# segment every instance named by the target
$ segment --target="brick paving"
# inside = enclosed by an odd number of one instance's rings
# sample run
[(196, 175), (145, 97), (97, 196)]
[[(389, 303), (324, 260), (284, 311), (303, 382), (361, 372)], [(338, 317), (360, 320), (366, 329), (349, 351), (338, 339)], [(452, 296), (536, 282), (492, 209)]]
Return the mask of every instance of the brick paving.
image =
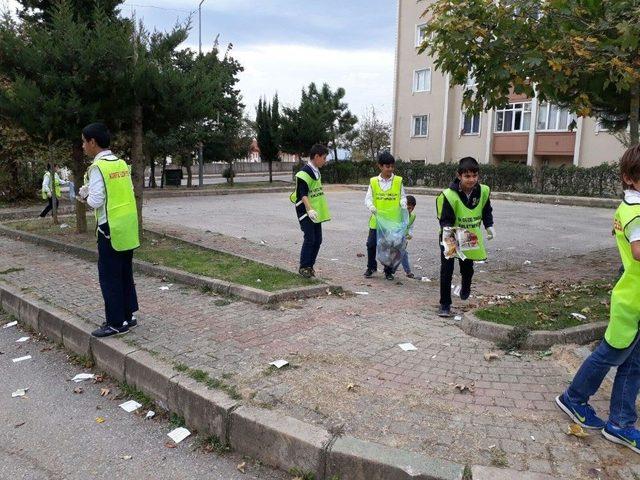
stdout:
[[(136, 277), (141, 306), (141, 326), (124, 338), (170, 362), (180, 362), (206, 371), (237, 386), (246, 401), (328, 427), (343, 425), (346, 432), (358, 437), (462, 463), (488, 465), (499, 463), (503, 451), (509, 468), (550, 474), (557, 478), (632, 479), (640, 460), (632, 451), (608, 443), (597, 432), (582, 440), (564, 434), (569, 422), (553, 403), (553, 398), (566, 387), (574, 367), (565, 351), (557, 349), (552, 357), (539, 358), (535, 352), (520, 357), (504, 356), (489, 363), (482, 355), (493, 348), (491, 343), (467, 336), (455, 326), (455, 320), (443, 320), (432, 314), (436, 285), (402, 279), (402, 285), (376, 278), (365, 282), (341, 265), (324, 262), (324, 273), (336, 280), (344, 280), (349, 288), (369, 291), (369, 296), (330, 296), (268, 307), (209, 294), (175, 284), (165, 291), (161, 279), (140, 275)], [(0, 272), (14, 266), (25, 270), (0, 275), (0, 279), (98, 324), (104, 320), (95, 264), (40, 247), (0, 237)], [(184, 228), (181, 235), (197, 241), (269, 261), (295, 267), (286, 250)], [(608, 410), (608, 387), (594, 398), (594, 406), (603, 414)], [(285, 357), (293, 367), (273, 372), (268, 367), (268, 362)], [(405, 353), (396, 344), (411, 341), (419, 350)], [(459, 393), (454, 385), (473, 383), (474, 392)]]

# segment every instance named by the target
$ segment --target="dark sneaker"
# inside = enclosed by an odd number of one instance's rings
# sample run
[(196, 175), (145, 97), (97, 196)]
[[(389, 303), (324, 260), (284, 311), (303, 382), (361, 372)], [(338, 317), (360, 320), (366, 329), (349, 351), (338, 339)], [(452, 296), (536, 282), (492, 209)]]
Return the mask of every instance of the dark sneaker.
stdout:
[(312, 276), (311, 269), (308, 267), (301, 267), (299, 270), (299, 274), (305, 278), (311, 278)]
[(394, 279), (394, 275), (390, 272), (386, 272), (385, 275), (386, 280), (393, 281)]
[(445, 318), (446, 318), (451, 316), (450, 307), (451, 306), (448, 306), (440, 305), (438, 312), (438, 316)]
[(375, 270), (373, 270), (368, 268), (365, 272), (363, 277), (370, 278), (372, 277)]
[(460, 291), (460, 295), (459, 295), (461, 300), (467, 300), (470, 296), (470, 287), (462, 287)]
[(130, 320), (124, 322), (123, 325), (127, 325), (129, 328), (130, 329), (137, 327), (138, 324), (137, 319), (135, 315), (132, 315)]
[(96, 337), (101, 338), (128, 333), (129, 329), (128, 325), (124, 324), (119, 328), (114, 327), (104, 324), (100, 327), (92, 332), (92, 336)]
[(602, 429), (602, 433), (605, 438), (610, 441), (627, 447), (637, 453), (640, 453), (640, 431), (634, 427), (622, 428), (615, 427), (611, 422), (607, 422), (605, 427)]
[(555, 401), (559, 408), (564, 412), (577, 424), (584, 428), (591, 429), (603, 429), (607, 423), (597, 416), (594, 409), (587, 403), (582, 404), (569, 402), (564, 393), (556, 397)]
[(415, 275), (411, 272), (407, 272), (406, 275), (409, 278), (415, 278)]

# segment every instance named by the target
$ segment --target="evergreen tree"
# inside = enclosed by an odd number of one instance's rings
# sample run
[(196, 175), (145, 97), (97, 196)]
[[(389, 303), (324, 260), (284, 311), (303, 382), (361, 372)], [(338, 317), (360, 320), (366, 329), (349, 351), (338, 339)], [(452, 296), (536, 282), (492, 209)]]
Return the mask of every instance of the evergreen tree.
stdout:
[(258, 104), (255, 123), (256, 127), (258, 146), (260, 150), (260, 155), (263, 162), (268, 162), (269, 166), (269, 181), (273, 182), (272, 169), (272, 162), (279, 160), (279, 155), (281, 148), (280, 118), (278, 97), (276, 93), (271, 104), (264, 99), (260, 99)]

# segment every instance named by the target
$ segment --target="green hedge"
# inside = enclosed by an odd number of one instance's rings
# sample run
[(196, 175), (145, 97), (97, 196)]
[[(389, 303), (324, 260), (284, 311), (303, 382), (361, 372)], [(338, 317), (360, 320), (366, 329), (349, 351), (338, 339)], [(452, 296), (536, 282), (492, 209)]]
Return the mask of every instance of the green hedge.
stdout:
[[(504, 163), (495, 165), (481, 165), (480, 170), (481, 181), (491, 187), (493, 191), (530, 193), (572, 196), (606, 197), (615, 198), (621, 195), (621, 186), (618, 165), (604, 164), (596, 167), (586, 168), (571, 166), (545, 166), (536, 168), (514, 163)], [(398, 161), (396, 165), (396, 173), (403, 177), (405, 186), (422, 186), (436, 188), (446, 188), (455, 176), (457, 166), (453, 164), (421, 164)], [(372, 161), (353, 162), (346, 161), (342, 162), (328, 162), (322, 170), (323, 183), (366, 184), (370, 177), (377, 175), (379, 171), (376, 163)], [(294, 168), (294, 174), (301, 166)]]

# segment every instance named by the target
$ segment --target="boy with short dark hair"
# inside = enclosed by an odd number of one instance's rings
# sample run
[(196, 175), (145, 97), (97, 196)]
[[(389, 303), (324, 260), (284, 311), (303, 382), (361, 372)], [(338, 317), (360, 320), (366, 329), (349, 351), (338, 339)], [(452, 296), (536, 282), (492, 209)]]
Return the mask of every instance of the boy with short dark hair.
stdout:
[[(474, 271), (473, 262), (486, 260), (486, 252), (480, 225), (483, 224), (486, 230), (488, 240), (495, 238), (495, 231), (493, 227), (493, 218), (489, 187), (479, 183), (479, 163), (472, 157), (464, 157), (459, 162), (456, 178), (436, 199), (437, 213), (441, 229), (439, 239), (442, 244), (442, 233), (444, 227), (458, 227), (467, 229), (476, 235), (478, 240), (478, 248), (465, 252), (466, 259), (459, 259), (460, 271), (462, 279), (460, 297), (463, 301), (470, 297), (472, 279)], [(442, 317), (450, 317), (451, 297), (451, 285), (454, 267), (454, 258), (447, 259), (444, 254), (444, 247), (440, 244), (441, 256), (440, 283), (440, 304), (438, 315)]]
[[(404, 189), (402, 177), (394, 175), (395, 159), (387, 150), (378, 155), (378, 166), (381, 172), (379, 176), (371, 177), (365, 200), (365, 205), (371, 214), (369, 221), (369, 233), (367, 241), (367, 268), (364, 274), (365, 278), (370, 278), (377, 269), (376, 255), (377, 243), (377, 226), (376, 215), (383, 215), (387, 218), (400, 220), (402, 216), (402, 209), (407, 209), (407, 200)], [(385, 279), (394, 280), (394, 272), (392, 268), (384, 265)]]
[(299, 274), (306, 278), (316, 277), (314, 267), (322, 241), (322, 223), (331, 219), (327, 201), (323, 191), (319, 169), (326, 163), (326, 159), (329, 152), (326, 146), (319, 144), (314, 144), (310, 150), (309, 155), (309, 161), (296, 175), (296, 190), (290, 195), (290, 199), (295, 205), (297, 218), (304, 236), (303, 243), (301, 248)]
[[(406, 239), (411, 240), (413, 236), (413, 225), (416, 219), (416, 215), (414, 211), (416, 206), (416, 198), (412, 195), (407, 195), (407, 209), (409, 214)], [(404, 253), (402, 259), (402, 265), (406, 275), (409, 278), (414, 278), (415, 276), (412, 272), (407, 248)]]
[[(640, 431), (636, 427), (637, 416), (636, 402), (640, 386), (640, 344), (639, 340), (640, 300), (640, 144), (625, 151), (620, 162), (620, 169), (624, 192), (624, 199), (614, 214), (613, 232), (624, 267), (624, 272), (611, 292), (610, 319), (604, 338), (579, 369), (567, 390), (556, 398), (556, 404), (576, 423), (585, 428), (601, 430), (604, 437), (613, 442), (625, 446), (640, 454)], [(618, 367), (611, 393), (608, 423), (598, 417), (595, 411), (588, 403), (590, 397), (596, 393), (611, 367)]]

